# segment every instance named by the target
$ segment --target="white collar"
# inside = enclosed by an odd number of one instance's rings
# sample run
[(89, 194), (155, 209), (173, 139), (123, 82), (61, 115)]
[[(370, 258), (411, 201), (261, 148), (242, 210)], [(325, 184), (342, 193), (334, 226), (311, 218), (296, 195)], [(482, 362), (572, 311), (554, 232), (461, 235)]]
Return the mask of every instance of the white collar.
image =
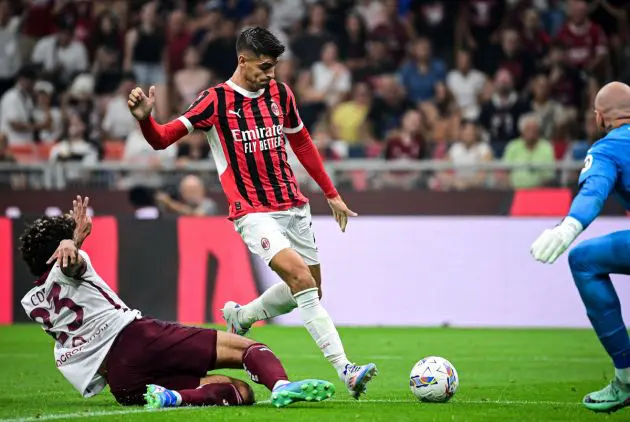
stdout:
[(226, 81), (226, 84), (231, 88), (237, 92), (245, 97), (250, 98), (256, 98), (260, 96), (264, 93), (265, 89), (266, 88), (263, 88), (259, 90), (254, 92), (245, 90), (245, 89), (236, 84), (230, 79), (231, 80)]

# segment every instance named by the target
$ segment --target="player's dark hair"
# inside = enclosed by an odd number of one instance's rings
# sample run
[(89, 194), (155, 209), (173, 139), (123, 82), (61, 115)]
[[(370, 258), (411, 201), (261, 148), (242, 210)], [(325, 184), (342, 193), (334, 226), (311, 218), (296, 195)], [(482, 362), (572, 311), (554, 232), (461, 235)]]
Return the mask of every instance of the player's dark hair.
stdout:
[(242, 31), (237, 40), (236, 49), (238, 54), (247, 51), (254, 53), (257, 56), (266, 55), (277, 59), (285, 50), (285, 46), (268, 30), (260, 27), (250, 27)]
[(32, 225), (28, 226), (20, 237), (20, 243), (19, 250), (23, 260), (27, 265), (31, 273), (38, 277), (45, 273), (51, 266), (45, 262), (50, 258), (57, 248), (60, 242), (65, 239), (72, 239), (75, 227), (75, 223), (73, 219), (65, 216), (58, 216), (54, 217), (43, 217), (34, 221)]

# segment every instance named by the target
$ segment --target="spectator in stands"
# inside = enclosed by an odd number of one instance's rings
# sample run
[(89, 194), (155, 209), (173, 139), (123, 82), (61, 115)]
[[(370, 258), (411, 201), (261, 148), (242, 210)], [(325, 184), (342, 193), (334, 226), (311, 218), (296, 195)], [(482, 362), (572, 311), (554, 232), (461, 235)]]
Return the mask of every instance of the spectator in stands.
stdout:
[(181, 139), (178, 143), (177, 152), (177, 158), (176, 163), (179, 165), (184, 165), (191, 161), (207, 160), (209, 158), (210, 148), (208, 140), (202, 131), (196, 131)]
[(357, 13), (352, 13), (347, 16), (345, 22), (344, 31), (341, 35), (340, 46), (340, 56), (351, 71), (362, 68), (366, 65), (366, 60), (367, 52), (366, 48), (367, 40), (367, 33), (366, 28), (361, 16)]
[(425, 38), (419, 38), (412, 43), (412, 60), (405, 64), (400, 70), (399, 75), (402, 84), (406, 89), (408, 97), (413, 101), (417, 103), (432, 100), (435, 94), (435, 88), (438, 83), (444, 82), (446, 75), (446, 67), (443, 61), (432, 58), (431, 48), (431, 44), (429, 40)]
[(415, 160), (423, 159), (427, 154), (427, 147), (425, 137), (426, 130), (421, 113), (415, 110), (409, 110), (403, 115), (401, 127), (387, 139), (385, 147), (385, 159), (390, 160), (400, 160), (404, 159)]
[(120, 84), (123, 73), (121, 62), (121, 55), (120, 51), (107, 46), (102, 46), (97, 50), (92, 66), (92, 75), (94, 76), (95, 84), (94, 92), (101, 100), (107, 101), (111, 95), (115, 94)]
[(165, 64), (169, 75), (173, 75), (178, 71), (184, 67), (184, 53), (192, 39), (192, 35), (187, 27), (187, 18), (185, 13), (180, 10), (174, 10), (168, 17), (167, 35), (166, 56)]
[(34, 86), (35, 97), (36, 101), (33, 116), (35, 124), (39, 126), (39, 130), (35, 132), (35, 139), (43, 143), (53, 143), (61, 139), (63, 128), (63, 120), (61, 111), (58, 107), (54, 106), (52, 100), (54, 93), (54, 88), (53, 84), (47, 81), (40, 80)]
[(150, 187), (139, 184), (129, 188), (129, 201), (134, 208), (134, 215), (136, 219), (143, 220), (150, 220), (160, 218), (160, 211), (156, 204), (156, 191)]
[(587, 87), (592, 81), (588, 78), (584, 72), (569, 66), (566, 59), (566, 53), (563, 47), (559, 44), (555, 43), (550, 48), (548, 64), (544, 69), (549, 77), (550, 93), (552, 98), (566, 108), (572, 108), (571, 115), (577, 115), (576, 110), (581, 109), (584, 102), (584, 92)]
[(331, 42), (324, 45), (321, 54), (321, 61), (316, 62), (312, 67), (313, 83), (314, 90), (318, 94), (322, 101), (326, 103), (328, 107), (333, 107), (341, 102), (347, 94), (351, 91), (352, 85), (351, 74), (345, 65), (339, 61), (337, 48), (335, 44)]
[(86, 47), (79, 41), (73, 39), (73, 28), (72, 23), (65, 20), (60, 20), (57, 25), (57, 32), (53, 34), (40, 39), (33, 50), (31, 59), (33, 63), (41, 65), (47, 79), (54, 81), (55, 85), (60, 89), (65, 89), (72, 81), (76, 75), (89, 69), (89, 59)]
[[(67, 137), (53, 146), (50, 152), (49, 159), (50, 163), (69, 162), (77, 162), (83, 164), (95, 164), (98, 160), (98, 152), (95, 147), (86, 141), (86, 126), (77, 113), (69, 113), (68, 120)], [(66, 173), (66, 177), (75, 180), (81, 177), (82, 171), (78, 169), (69, 169)]]
[(456, 69), (450, 71), (447, 76), (446, 81), (447, 86), (455, 98), (461, 110), (463, 119), (476, 120), (480, 113), (480, 106), (487, 83), (487, 79), (485, 75), (478, 70), (472, 68), (472, 61), (471, 52), (464, 50), (459, 50), (456, 56)]
[(352, 72), (352, 79), (358, 82), (366, 82), (374, 86), (377, 78), (383, 75), (395, 73), (397, 67), (392, 57), (387, 50), (386, 44), (383, 40), (376, 38), (372, 38), (367, 43), (367, 50), (368, 54), (365, 61)]
[(123, 44), (118, 20), (114, 12), (108, 9), (106, 9), (99, 13), (96, 19), (95, 27), (90, 38), (90, 47), (91, 57), (96, 57), (101, 49), (105, 48), (111, 50), (118, 51), (122, 50)]
[[(551, 164), (555, 163), (553, 145), (547, 140), (540, 137), (540, 122), (537, 116), (532, 114), (526, 114), (520, 118), (518, 124), (521, 135), (520, 137), (509, 142), (505, 150), (503, 161), (509, 164), (528, 164), (532, 165), (539, 164)], [(554, 169), (536, 169), (526, 168), (511, 171), (509, 179), (511, 188), (518, 189), (538, 187), (548, 185), (554, 179)]]
[(508, 70), (511, 74), (513, 79), (515, 88), (519, 91), (523, 90), (527, 85), (535, 70), (535, 57), (523, 50), (521, 44), (520, 36), (517, 30), (512, 28), (506, 28), (501, 33), (501, 43), (494, 49), (495, 55), (492, 60), (494, 65), (490, 73), (493, 74), (500, 68)]
[(135, 130), (138, 124), (134, 117), (129, 112), (127, 102), (129, 94), (136, 85), (135, 75), (131, 72), (125, 72), (116, 94), (107, 104), (102, 123), (102, 137), (104, 140), (117, 139), (124, 140), (131, 132)]
[(551, 98), (550, 94), (549, 79), (545, 74), (538, 74), (532, 81), (532, 97), (529, 103), (529, 111), (535, 113), (538, 117), (541, 123), (541, 133), (543, 138), (548, 139), (552, 139), (555, 124), (560, 123), (566, 119), (566, 114), (560, 104)]
[(488, 162), (492, 160), (493, 156), (492, 151), (488, 143), (482, 140), (480, 130), (474, 121), (464, 121), (457, 141), (452, 144), (448, 151), (446, 159), (452, 163), (457, 167), (465, 167), (449, 172), (442, 172), (438, 174), (436, 179), (432, 184), (432, 188), (440, 190), (464, 190), (472, 188), (476, 188), (485, 187), (488, 180), (486, 171), (476, 169), (472, 166)]
[[(401, 128), (386, 141), (384, 156), (386, 160), (419, 160), (424, 158), (427, 153), (427, 146), (424, 135), (425, 129), (421, 113), (415, 110), (409, 110), (403, 115)], [(417, 184), (421, 176), (418, 172), (412, 171), (390, 171), (382, 174), (381, 178), (376, 183), (378, 188), (390, 187), (394, 187), (406, 189), (413, 189)]]
[(200, 93), (210, 85), (212, 75), (209, 70), (201, 66), (199, 54), (195, 47), (189, 45), (184, 54), (184, 63), (185, 67), (176, 72), (173, 79), (176, 97), (178, 100), (178, 111), (183, 111), (198, 97)]
[(17, 81), (13, 88), (4, 93), (0, 101), (0, 132), (6, 134), (9, 146), (22, 146), (32, 144), (35, 137), (35, 131), (39, 130), (41, 126), (35, 123), (33, 119), (34, 106), (33, 99), (33, 87), (35, 82), (36, 74), (35, 70), (31, 67), (24, 67), (18, 72)]
[(154, 0), (143, 4), (140, 15), (140, 24), (136, 27), (129, 30), (126, 35), (125, 45), (124, 68), (128, 71), (133, 71), (139, 84), (147, 87), (151, 85), (162, 85), (166, 83), (166, 78), (164, 70), (166, 39), (157, 14), (157, 4)]
[(380, 0), (357, 0), (355, 8), (356, 12), (360, 14), (366, 24), (369, 33), (379, 25), (385, 21), (385, 7)]
[(299, 73), (295, 89), (295, 95), (299, 102), (300, 112), (300, 116), (306, 128), (311, 130), (319, 120), (321, 116), (326, 110), (326, 103), (324, 102), (326, 94), (327, 93), (316, 90), (313, 79), (313, 73), (309, 70), (304, 70)]
[(381, 39), (386, 43), (387, 49), (393, 57), (395, 63), (399, 64), (405, 56), (405, 46), (410, 36), (406, 23), (398, 16), (398, 0), (384, 0), (383, 3), (385, 8), (384, 13), (384, 21), (371, 31), (371, 37)]
[(228, 20), (222, 20), (219, 25), (219, 31), (214, 33), (216, 35), (205, 46), (202, 57), (202, 63), (205, 67), (209, 68), (220, 81), (224, 81), (230, 78), (237, 65), (237, 57), (235, 53), (236, 49), (236, 29), (234, 21)]
[[(267, 29), (275, 35), (285, 47), (285, 51), (281, 57), (282, 60), (289, 59), (293, 57), (290, 44), (290, 40), (283, 27), (272, 24), (271, 17), (271, 5), (267, 2), (261, 2), (256, 5), (251, 16), (245, 20), (247, 26), (258, 26)], [(294, 8), (299, 9), (303, 9), (303, 5), (294, 5)]]
[(170, 197), (167, 193), (159, 192), (156, 195), (156, 201), (166, 209), (179, 215), (194, 216), (209, 216), (218, 214), (218, 208), (216, 202), (210, 198), (206, 197), (203, 182), (200, 178), (194, 175), (188, 175), (181, 180), (179, 188), (179, 194), (181, 201), (176, 200)]
[(500, 35), (499, 30), (503, 22), (508, 2), (504, 1), (470, 0), (469, 1), (459, 2), (459, 10), (456, 27), (456, 45), (465, 47), (474, 51), (475, 67), (485, 73), (490, 74), (494, 73), (495, 66), (493, 49), (495, 45), (500, 42)]
[(285, 32), (290, 32), (295, 26), (300, 24), (305, 15), (305, 9), (302, 5), (302, 1), (288, 0), (271, 0), (267, 3), (271, 5), (271, 12), (270, 23), (272, 28), (277, 28)]
[(389, 75), (385, 75), (377, 79), (376, 88), (377, 95), (372, 103), (367, 118), (369, 134), (370, 138), (377, 141), (383, 141), (388, 137), (390, 132), (398, 128), (401, 124), (403, 114), (407, 111), (415, 108), (415, 104), (406, 97), (404, 89), (401, 85), (396, 77)]
[(77, 76), (68, 90), (65, 94), (62, 100), (62, 108), (65, 113), (75, 112), (79, 114), (80, 118), (87, 126), (85, 138), (91, 143), (95, 145), (99, 145), (101, 137), (101, 118), (99, 111), (96, 97), (94, 95), (95, 82), (92, 75), (86, 73)]
[(371, 93), (368, 85), (364, 83), (359, 83), (354, 86), (352, 98), (348, 101), (341, 103), (332, 110), (331, 117), (331, 125), (336, 138), (345, 142), (350, 146), (350, 150), (349, 155), (351, 158), (364, 157), (366, 152), (365, 149), (368, 139), (368, 135), (366, 122), (366, 118), (370, 108), (371, 98)]
[(588, 3), (584, 0), (568, 0), (567, 5), (567, 11), (568, 19), (557, 35), (555, 40), (567, 50), (567, 60), (570, 65), (574, 67), (590, 71), (603, 71), (608, 65), (608, 42), (605, 34), (601, 27), (593, 22), (588, 17)]
[(0, 97), (13, 86), (15, 82), (15, 78), (21, 66), (22, 60), (20, 49), (20, 28), (21, 18), (17, 16), (13, 16), (13, 10), (12, 3), (8, 0), (0, 0)]
[(282, 82), (287, 84), (290, 86), (294, 86), (297, 78), (296, 61), (293, 59), (286, 59), (278, 62), (275, 69), (275, 78), (277, 82)]
[(461, 117), (461, 112), (453, 95), (443, 83), (438, 83), (436, 86), (434, 101), (429, 101), (421, 103), (419, 108), (425, 119), (428, 127), (432, 129), (432, 140), (439, 142), (450, 142), (458, 136)]
[(494, 87), (494, 92), (490, 100), (483, 104), (479, 120), (480, 125), (489, 133), (491, 145), (495, 156), (502, 156), (506, 143), (518, 136), (518, 122), (526, 107), (519, 99), (519, 95), (514, 88), (512, 76), (510, 72), (504, 69), (500, 69), (495, 76)]
[(565, 159), (571, 161), (581, 161), (585, 159), (587, 155), (587, 152), (590, 148), (601, 136), (597, 127), (593, 113), (590, 111), (585, 113), (584, 120), (583, 135), (577, 140), (572, 143), (565, 156)]
[(531, 6), (530, 8), (526, 9), (521, 18), (521, 30), (520, 32), (522, 48), (530, 57), (534, 57), (537, 64), (543, 57), (547, 55), (551, 40), (551, 39), (543, 27), (538, 10)]
[(412, 0), (410, 3), (409, 18), (413, 33), (417, 36), (425, 37), (432, 40), (434, 54), (449, 64), (453, 65), (453, 49), (455, 45), (455, 24), (457, 16), (457, 10), (452, 10), (452, 6), (456, 6), (455, 3), (445, 0)]
[(7, 136), (3, 133), (0, 132), (0, 162), (9, 163), (13, 163), (16, 161), (12, 154), (11, 153), (8, 148), (8, 141)]
[(321, 4), (315, 3), (310, 6), (309, 13), (308, 24), (304, 32), (297, 37), (291, 45), (291, 49), (298, 59), (301, 68), (308, 68), (314, 65), (316, 61), (325, 55), (324, 50), (326, 46), (335, 45), (333, 36), (326, 30), (326, 8)]
[[(222, 5), (222, 12), (225, 17), (230, 20), (236, 21), (244, 19), (252, 13), (254, 9), (254, 0), (233, 0), (231, 1), (221, 1)], [(216, 0), (210, 0), (210, 4), (216, 2)]]

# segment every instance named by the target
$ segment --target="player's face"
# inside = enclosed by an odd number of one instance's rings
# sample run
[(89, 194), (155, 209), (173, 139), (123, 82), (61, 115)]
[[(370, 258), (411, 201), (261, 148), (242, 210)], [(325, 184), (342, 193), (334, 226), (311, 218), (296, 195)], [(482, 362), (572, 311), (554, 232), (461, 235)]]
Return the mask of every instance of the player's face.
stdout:
[(241, 56), (243, 59), (242, 64), (247, 82), (252, 85), (253, 90), (258, 90), (266, 87), (275, 76), (275, 70), (277, 63), (277, 59), (265, 55), (257, 57), (255, 56)]

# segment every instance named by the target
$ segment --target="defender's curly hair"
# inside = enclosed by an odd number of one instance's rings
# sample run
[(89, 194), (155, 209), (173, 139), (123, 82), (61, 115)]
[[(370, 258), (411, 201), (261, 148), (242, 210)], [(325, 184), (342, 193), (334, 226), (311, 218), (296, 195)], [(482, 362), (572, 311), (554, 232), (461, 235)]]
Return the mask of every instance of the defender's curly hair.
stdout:
[(285, 46), (279, 41), (277, 37), (268, 30), (260, 27), (251, 27), (243, 30), (237, 40), (236, 47), (237, 53), (248, 51), (252, 52), (257, 56), (266, 55), (277, 59), (285, 50)]
[(28, 226), (20, 237), (20, 243), (19, 250), (24, 261), (28, 266), (31, 273), (38, 277), (45, 273), (51, 266), (45, 263), (55, 251), (62, 240), (67, 239), (72, 239), (76, 224), (74, 220), (66, 216), (58, 216), (54, 217), (43, 217), (34, 221), (32, 225)]

